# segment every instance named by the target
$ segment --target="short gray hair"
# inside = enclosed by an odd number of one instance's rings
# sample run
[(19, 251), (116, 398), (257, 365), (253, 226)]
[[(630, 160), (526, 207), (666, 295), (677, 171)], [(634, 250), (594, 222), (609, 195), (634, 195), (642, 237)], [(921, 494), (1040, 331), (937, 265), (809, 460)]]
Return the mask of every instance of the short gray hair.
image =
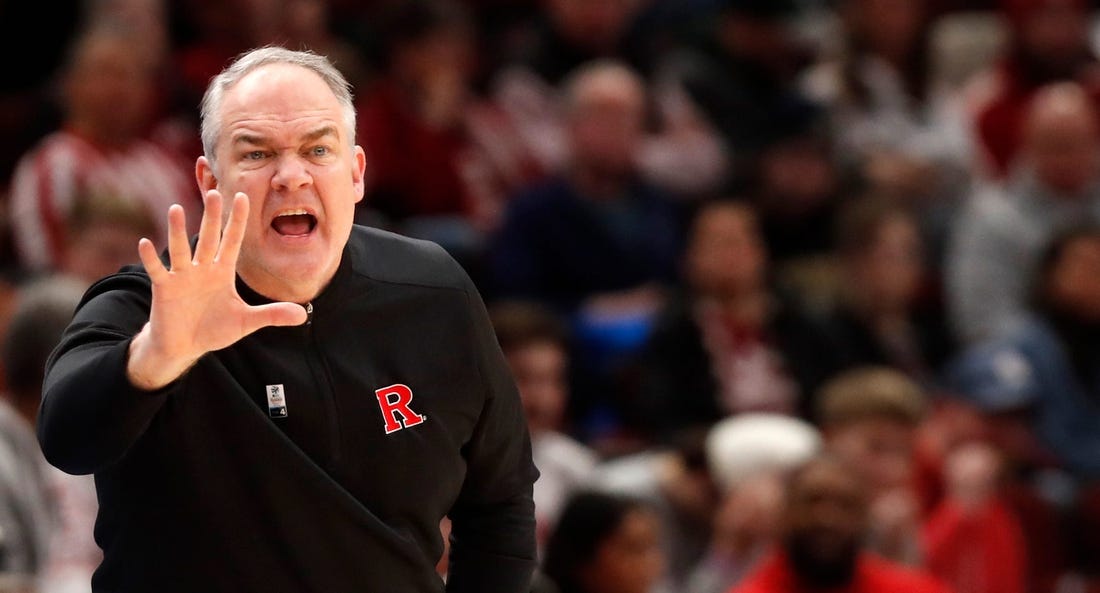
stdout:
[(307, 50), (296, 51), (276, 46), (266, 46), (243, 53), (220, 73), (211, 80), (201, 102), (200, 129), (204, 154), (213, 167), (215, 160), (216, 145), (221, 132), (221, 123), (217, 116), (226, 92), (248, 74), (261, 67), (274, 64), (291, 64), (310, 70), (322, 78), (338, 100), (342, 108), (344, 122), (351, 146), (355, 144), (356, 117), (351, 88), (344, 76), (326, 57)]

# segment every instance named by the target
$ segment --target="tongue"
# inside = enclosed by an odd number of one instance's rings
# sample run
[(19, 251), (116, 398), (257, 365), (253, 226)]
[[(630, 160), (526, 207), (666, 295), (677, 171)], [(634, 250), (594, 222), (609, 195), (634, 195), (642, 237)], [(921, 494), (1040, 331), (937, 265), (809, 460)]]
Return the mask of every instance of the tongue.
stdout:
[(312, 216), (308, 215), (286, 215), (277, 217), (272, 221), (272, 226), (280, 235), (305, 235), (310, 232), (312, 225)]

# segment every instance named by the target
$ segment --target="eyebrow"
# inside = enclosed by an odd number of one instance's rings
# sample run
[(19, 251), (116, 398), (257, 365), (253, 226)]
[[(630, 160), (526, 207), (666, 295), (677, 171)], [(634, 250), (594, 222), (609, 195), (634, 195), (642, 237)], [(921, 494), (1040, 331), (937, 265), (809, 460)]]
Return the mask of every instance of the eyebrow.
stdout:
[[(338, 138), (339, 134), (335, 126), (327, 125), (309, 132), (302, 136), (302, 142), (311, 142), (330, 135)], [(232, 142), (236, 145), (240, 144), (261, 145), (267, 143), (267, 138), (263, 136), (243, 132), (234, 135)]]
[(303, 141), (308, 142), (317, 140), (323, 137), (331, 135), (338, 138), (339, 135), (335, 126), (327, 125), (310, 132), (303, 136)]
[(260, 145), (264, 144), (265, 140), (263, 137), (247, 133), (234, 134), (232, 141), (233, 144), (243, 144)]

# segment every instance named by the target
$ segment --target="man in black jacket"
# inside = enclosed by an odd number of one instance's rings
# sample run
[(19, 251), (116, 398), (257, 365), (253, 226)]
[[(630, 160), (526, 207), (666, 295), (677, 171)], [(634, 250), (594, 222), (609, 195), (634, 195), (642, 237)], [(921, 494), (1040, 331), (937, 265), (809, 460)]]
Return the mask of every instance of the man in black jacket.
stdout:
[[(106, 556), (92, 580), (95, 592), (237, 592), (506, 593), (526, 591), (535, 562), (532, 484), (536, 477), (519, 399), (476, 290), (462, 269), (438, 246), (352, 225), (354, 206), (363, 196), (364, 152), (354, 142), (355, 116), (347, 83), (326, 59), (313, 54), (266, 47), (244, 55), (213, 80), (202, 103), (203, 154), (195, 168), (205, 207), (197, 240), (189, 244), (182, 208), (170, 208), (168, 247), (163, 261), (146, 238), (138, 246), (143, 267), (130, 267), (92, 286), (48, 364), (38, 437), (50, 462), (70, 473), (95, 473), (101, 508), (95, 535)], [(445, 586), (433, 570), (443, 548), (438, 526), (444, 515), (452, 520), (450, 575)], [(233, 198), (223, 218), (223, 194)]]

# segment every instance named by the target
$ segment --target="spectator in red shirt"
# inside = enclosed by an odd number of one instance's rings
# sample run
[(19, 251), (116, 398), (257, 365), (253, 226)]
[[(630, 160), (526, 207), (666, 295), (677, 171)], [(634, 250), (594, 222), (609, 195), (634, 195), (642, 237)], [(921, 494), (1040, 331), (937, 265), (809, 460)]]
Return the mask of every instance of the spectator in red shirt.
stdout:
[(415, 0), (388, 7), (378, 15), (381, 48), (379, 76), (359, 99), (358, 137), (367, 154), (367, 190), (357, 218), (393, 228), (405, 234), (436, 241), (466, 264), (481, 253), (483, 235), (496, 228), (506, 196), (540, 175), (540, 170), (512, 134), (509, 119), (475, 94), (476, 39), (472, 21), (461, 5), (449, 0)]
[(731, 589), (730, 593), (945, 593), (950, 590), (929, 575), (910, 570), (860, 550), (869, 519), (866, 492), (861, 475), (854, 466), (833, 457), (819, 457), (800, 467), (790, 476), (786, 493), (782, 542), (743, 583)]
[(862, 366), (839, 374), (823, 387), (818, 398), (820, 422), (828, 450), (860, 468), (864, 473), (870, 525), (867, 531), (867, 545), (880, 556), (909, 565), (920, 565), (922, 555), (919, 539), (922, 511), (915, 480), (917, 467), (916, 448), (917, 429), (926, 413), (925, 393), (917, 384), (901, 372), (886, 367)]
[[(77, 40), (62, 76), (65, 116), (62, 128), (49, 135), (22, 158), (13, 177), (11, 196), (11, 224), (20, 264), (34, 272), (59, 269), (72, 242), (70, 221), (79, 203), (95, 196), (109, 195), (128, 202), (149, 214), (163, 212), (174, 202), (189, 210), (198, 208), (198, 198), (190, 168), (178, 155), (145, 138), (154, 118), (156, 60), (146, 53), (141, 41), (131, 30), (107, 23), (94, 25)], [(163, 217), (155, 217), (159, 230), (156, 236), (167, 236)]]
[(1001, 492), (999, 453), (977, 435), (949, 446), (942, 454), (944, 493), (935, 502), (920, 501), (920, 473), (919, 424), (945, 421), (939, 414), (928, 417), (925, 393), (915, 382), (894, 369), (864, 366), (837, 377), (825, 387), (819, 401), (827, 448), (865, 471), (868, 508), (868, 548), (888, 559), (914, 566), (921, 566), (951, 585), (957, 593), (1023, 593), (1028, 561), (1019, 519)]
[(1084, 0), (1004, 0), (1002, 6), (1009, 25), (1009, 41), (1006, 53), (992, 70), (980, 75), (970, 83), (967, 92), (973, 113), (976, 140), (987, 175), (996, 179), (1003, 179), (1009, 174), (1022, 142), (1024, 122), (1029, 105), (1036, 90), (1045, 85), (1062, 81), (1076, 81), (1085, 86), (1096, 101), (1100, 99), (1100, 61), (1089, 47), (1089, 4)]

